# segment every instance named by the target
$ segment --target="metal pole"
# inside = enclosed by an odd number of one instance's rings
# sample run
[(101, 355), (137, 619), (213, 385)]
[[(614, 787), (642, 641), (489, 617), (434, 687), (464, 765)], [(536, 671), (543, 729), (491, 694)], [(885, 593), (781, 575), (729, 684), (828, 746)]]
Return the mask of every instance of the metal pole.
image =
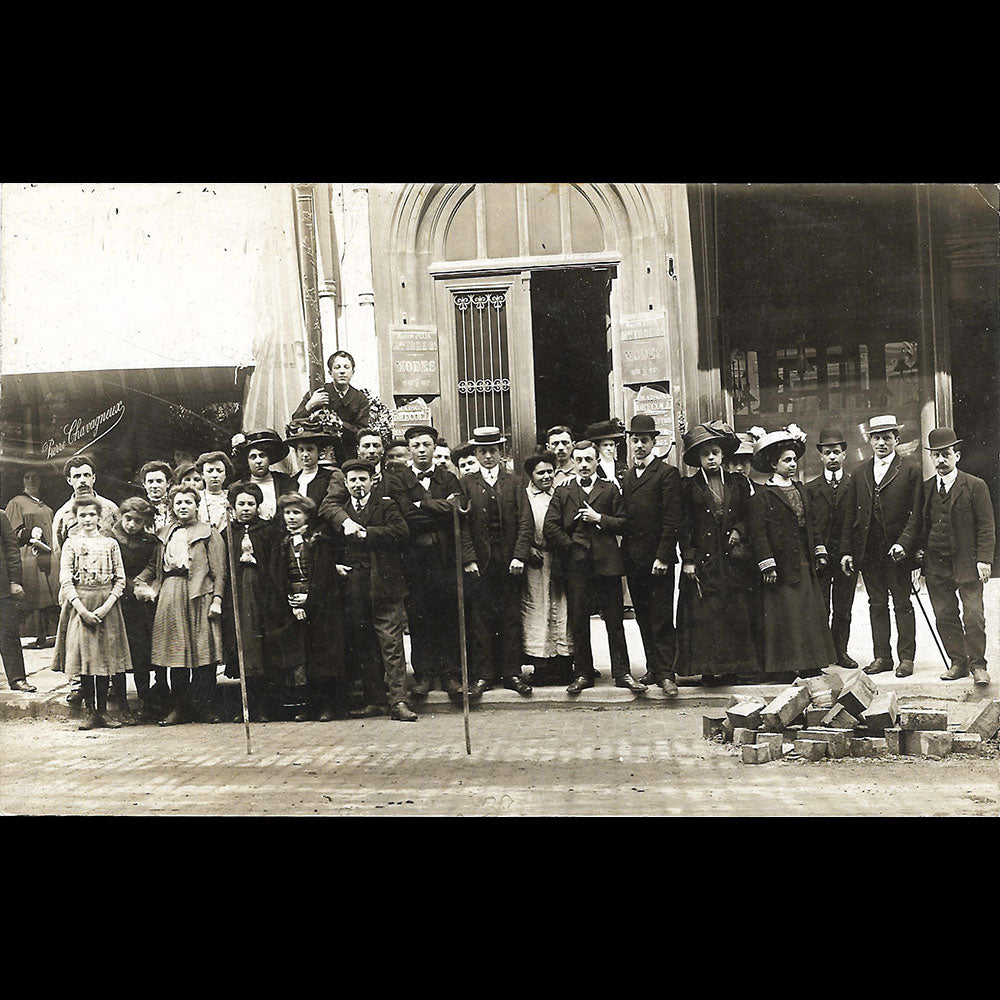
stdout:
[(460, 654), (462, 682), (464, 729), (467, 755), (471, 755), (470, 720), (468, 662), (467, 654), (464, 591), (464, 571), (462, 560), (461, 532), (459, 518), (459, 498), (455, 498), (453, 509), (453, 520), (455, 547)]
[(233, 510), (227, 510), (228, 542), (227, 546), (229, 563), (230, 587), (233, 608), (236, 637), (239, 678), (241, 690), (242, 708), (245, 730), (247, 754), (252, 754), (247, 695), (243, 664), (244, 660), (242, 634), (242, 628), (240, 619), (236, 570), (235, 541), (234, 533), (235, 517)]
[(931, 624), (930, 620), (911, 577), (911, 590), (916, 599), (938, 648), (947, 671), (951, 668), (951, 664), (947, 658), (941, 643), (936, 632)]

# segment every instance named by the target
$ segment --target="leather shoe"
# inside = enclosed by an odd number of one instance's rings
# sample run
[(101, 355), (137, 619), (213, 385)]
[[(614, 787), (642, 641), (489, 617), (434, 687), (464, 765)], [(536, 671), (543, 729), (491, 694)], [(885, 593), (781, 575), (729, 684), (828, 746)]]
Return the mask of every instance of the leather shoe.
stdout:
[(913, 674), (914, 664), (912, 660), (901, 660), (898, 665), (895, 672), (895, 676), (900, 677), (906, 677)]
[(100, 718), (96, 712), (88, 712), (83, 719), (78, 727), (79, 730), (87, 731), (101, 727)]
[(873, 660), (869, 665), (864, 668), (864, 674), (871, 675), (892, 670), (893, 665), (890, 658), (879, 657)]
[(115, 729), (122, 728), (122, 723), (115, 719), (103, 713), (99, 713), (98, 717), (100, 721), (99, 724), (102, 728)]
[(628, 689), (637, 694), (641, 694), (647, 692), (647, 686), (637, 681), (629, 672), (615, 679), (615, 686)]
[(977, 685), (986, 685), (990, 684), (991, 680), (987, 670), (983, 667), (978, 667), (973, 670), (973, 683)]
[(414, 697), (423, 698), (429, 694), (431, 687), (431, 680), (428, 676), (419, 680), (415, 680), (411, 686), (410, 692)]
[(639, 680), (640, 683), (648, 686), (652, 686), (658, 684), (653, 674), (648, 670)]
[(460, 679), (454, 676), (450, 675), (442, 678), (442, 687), (449, 698), (453, 699), (461, 700), (463, 692), (462, 685)]
[(839, 665), (852, 670), (858, 669), (859, 665), (856, 661), (845, 652), (838, 658), (837, 663)]
[(11, 689), (17, 691), (28, 693), (36, 692), (36, 687), (32, 685), (24, 679), (14, 681), (11, 685)]
[(519, 695), (528, 696), (532, 694), (532, 688), (524, 679), (521, 675), (514, 675), (504, 680), (504, 687), (516, 691)]
[(392, 720), (404, 722), (414, 722), (418, 720), (418, 716), (406, 703), (401, 701), (393, 705), (391, 711), (390, 716)]
[(317, 721), (324, 722), (329, 722), (335, 720), (335, 714), (333, 708), (327, 704), (323, 709), (319, 716)]
[(572, 683), (566, 689), (567, 693), (575, 695), (580, 693), (587, 688), (591, 688), (595, 685), (593, 679), (581, 675), (576, 677)]
[(484, 679), (479, 679), (472, 683), (469, 688), (469, 694), (470, 698), (476, 698), (481, 697), (484, 692), (492, 689), (492, 684), (488, 681)]
[(669, 678), (666, 678), (660, 682), (660, 686), (665, 696), (676, 696), (679, 694), (679, 690), (674, 680)]
[(74, 690), (67, 695), (66, 702), (69, 705), (73, 706), (82, 704), (83, 700), (82, 691), (78, 690)]
[(362, 708), (352, 709), (349, 714), (353, 718), (372, 718), (384, 716), (386, 713), (385, 707), (378, 705), (367, 705)]
[(184, 713), (182, 713), (180, 709), (174, 708), (164, 719), (159, 722), (159, 725), (163, 727), (177, 725), (186, 721)]
[(940, 676), (940, 680), (954, 680), (969, 676), (970, 670), (968, 663), (963, 664), (953, 664), (951, 668), (945, 673)]

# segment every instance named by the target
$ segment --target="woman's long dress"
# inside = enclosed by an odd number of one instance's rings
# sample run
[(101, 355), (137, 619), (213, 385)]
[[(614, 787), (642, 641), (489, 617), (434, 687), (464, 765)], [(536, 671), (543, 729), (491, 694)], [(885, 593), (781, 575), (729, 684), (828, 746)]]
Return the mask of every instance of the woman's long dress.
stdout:
[(552, 573), (553, 553), (545, 547), (542, 530), (545, 515), (553, 494), (539, 490), (529, 485), (526, 490), (534, 525), (533, 545), (542, 553), (542, 567), (525, 566), (525, 585), (522, 598), (523, 648), (524, 654), (535, 659), (572, 656), (573, 651), (572, 642), (568, 632), (566, 595), (561, 575)]
[(31, 543), (32, 531), (37, 527), (41, 533), (40, 540), (51, 550), (53, 546), (53, 510), (41, 500), (23, 493), (11, 499), (6, 508), (5, 512), (19, 541), (22, 567), (22, 583), (25, 593), (21, 603), (28, 614), (22, 623), (22, 635), (40, 637), (51, 634), (55, 631), (58, 612), (59, 564), (51, 551), (34, 553)]

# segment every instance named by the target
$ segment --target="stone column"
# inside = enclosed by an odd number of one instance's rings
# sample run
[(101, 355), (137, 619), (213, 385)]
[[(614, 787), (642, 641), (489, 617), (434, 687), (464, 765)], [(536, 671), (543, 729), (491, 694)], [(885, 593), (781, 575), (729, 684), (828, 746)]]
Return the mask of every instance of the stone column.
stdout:
[(340, 346), (354, 356), (356, 364), (356, 376), (351, 384), (358, 388), (367, 388), (380, 396), (375, 317), (375, 303), (369, 211), (369, 193), (367, 185), (344, 185), (344, 252), (341, 272), (343, 281), (344, 325), (340, 338)]

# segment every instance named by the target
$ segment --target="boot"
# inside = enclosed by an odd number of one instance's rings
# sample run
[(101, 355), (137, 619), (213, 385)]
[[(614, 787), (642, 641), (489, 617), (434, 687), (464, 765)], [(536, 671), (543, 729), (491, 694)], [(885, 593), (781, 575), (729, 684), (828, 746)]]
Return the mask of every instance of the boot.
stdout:
[(88, 706), (85, 711), (84, 716), (78, 728), (79, 730), (86, 731), (102, 727), (101, 718), (92, 707)]

